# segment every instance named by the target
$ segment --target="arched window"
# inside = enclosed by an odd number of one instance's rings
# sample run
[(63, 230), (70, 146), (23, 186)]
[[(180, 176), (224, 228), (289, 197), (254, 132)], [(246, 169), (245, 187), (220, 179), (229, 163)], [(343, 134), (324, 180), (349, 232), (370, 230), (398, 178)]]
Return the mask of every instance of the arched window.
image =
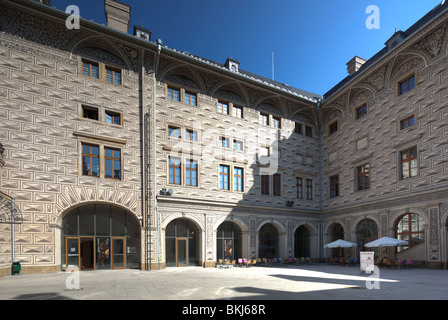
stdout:
[(407, 249), (408, 249), (424, 242), (424, 221), (419, 215), (412, 213), (407, 213), (398, 220), (397, 227), (396, 235), (398, 239), (408, 241), (408, 246), (397, 246), (397, 253)]

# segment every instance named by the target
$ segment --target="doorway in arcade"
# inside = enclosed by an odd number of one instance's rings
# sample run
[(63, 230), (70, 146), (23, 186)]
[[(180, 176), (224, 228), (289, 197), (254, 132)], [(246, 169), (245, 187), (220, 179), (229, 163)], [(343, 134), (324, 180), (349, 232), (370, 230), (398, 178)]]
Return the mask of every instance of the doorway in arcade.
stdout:
[(86, 204), (73, 209), (64, 216), (62, 224), (62, 237), (61, 241), (62, 255), (62, 270), (82, 270), (140, 268), (141, 257), (140, 238), (140, 225), (137, 219), (128, 211), (113, 205), (105, 204)]

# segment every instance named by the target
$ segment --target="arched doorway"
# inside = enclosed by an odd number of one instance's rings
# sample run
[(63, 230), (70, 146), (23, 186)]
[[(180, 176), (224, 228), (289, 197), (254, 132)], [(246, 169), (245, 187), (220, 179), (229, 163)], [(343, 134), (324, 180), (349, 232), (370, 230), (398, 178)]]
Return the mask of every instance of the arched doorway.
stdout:
[[(341, 239), (344, 239), (344, 230), (343, 226), (339, 223), (333, 223), (329, 228), (329, 236), (328, 243)], [(334, 257), (338, 257), (340, 253), (340, 250), (336, 248), (332, 248), (334, 249), (331, 249), (331, 256)]]
[(217, 259), (227, 260), (234, 260), (242, 257), (242, 245), (241, 241), (242, 233), (240, 228), (233, 222), (227, 221), (222, 223), (219, 227), (217, 231)]
[(294, 235), (294, 256), (297, 257), (310, 257), (310, 234), (307, 227), (303, 225), (298, 228), (297, 229)]
[(194, 266), (199, 264), (199, 234), (197, 226), (189, 220), (184, 218), (180, 218), (172, 221), (167, 225), (165, 233), (166, 253), (166, 267), (174, 266), (177, 267)]
[(275, 226), (270, 223), (266, 223), (268, 224), (263, 225), (259, 232), (259, 258), (266, 258), (271, 259), (279, 256), (279, 235), (278, 231)]
[(105, 204), (86, 204), (78, 207), (72, 210), (65, 215), (62, 221), (62, 251), (62, 268), (76, 270), (113, 269), (140, 268), (141, 256), (141, 248), (140, 239), (141, 235), (139, 222), (131, 213), (126, 210), (113, 205)]
[(357, 224), (355, 232), (356, 234), (357, 239), (358, 247), (360, 251), (364, 251), (367, 250), (364, 246), (365, 244), (374, 240), (378, 239), (378, 227), (375, 221), (371, 219), (367, 218), (362, 220)]

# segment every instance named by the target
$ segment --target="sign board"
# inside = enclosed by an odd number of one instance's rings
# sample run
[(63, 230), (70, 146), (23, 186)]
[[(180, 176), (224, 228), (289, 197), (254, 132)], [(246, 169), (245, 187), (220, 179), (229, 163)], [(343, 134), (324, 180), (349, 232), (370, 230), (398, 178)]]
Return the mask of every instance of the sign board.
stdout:
[(367, 268), (374, 265), (374, 253), (373, 251), (369, 251), (367, 252), (360, 252), (360, 267), (361, 271), (366, 271)]

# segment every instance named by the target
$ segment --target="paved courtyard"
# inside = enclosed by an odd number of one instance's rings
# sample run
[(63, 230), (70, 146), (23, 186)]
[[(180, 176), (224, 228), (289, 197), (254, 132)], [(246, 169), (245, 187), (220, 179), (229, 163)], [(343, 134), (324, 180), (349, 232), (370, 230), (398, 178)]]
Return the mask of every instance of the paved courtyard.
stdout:
[(184, 268), (170, 268), (158, 271), (123, 270), (91, 271), (72, 273), (39, 274), (27, 275), (22, 274), (0, 278), (0, 300), (6, 300), (124, 300), (276, 300), (397, 300), (448, 299), (448, 270), (410, 269), (401, 270), (379, 269), (377, 274), (369, 275), (362, 273), (358, 267), (331, 266), (318, 264), (295, 267), (259, 267), (224, 269), (192, 267)]

